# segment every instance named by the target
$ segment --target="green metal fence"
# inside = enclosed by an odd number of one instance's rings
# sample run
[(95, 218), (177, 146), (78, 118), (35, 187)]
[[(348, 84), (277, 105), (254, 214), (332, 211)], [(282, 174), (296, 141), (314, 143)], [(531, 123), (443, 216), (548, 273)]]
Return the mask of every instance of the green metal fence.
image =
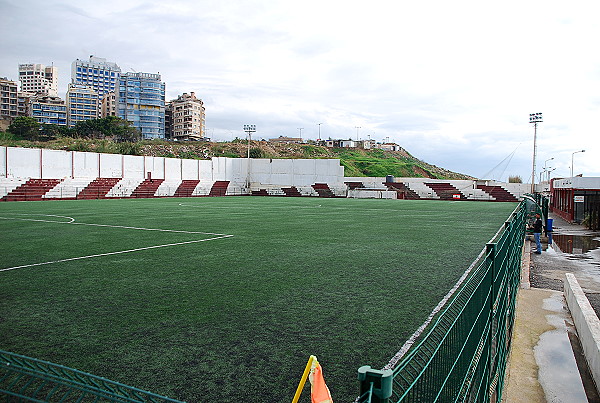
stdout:
[(12, 353), (0, 350), (0, 395), (10, 396), (7, 401), (56, 402), (179, 402), (172, 399), (128, 386), (86, 373), (62, 366)]
[(382, 370), (375, 370), (368, 366), (361, 367), (358, 371), (360, 390), (359, 402), (500, 402), (515, 312), (516, 295), (520, 282), (522, 248), (525, 234), (526, 207), (523, 201), (514, 211), (504, 226), (494, 237), (445, 301), (421, 334), (415, 337), (412, 346), (395, 358)]

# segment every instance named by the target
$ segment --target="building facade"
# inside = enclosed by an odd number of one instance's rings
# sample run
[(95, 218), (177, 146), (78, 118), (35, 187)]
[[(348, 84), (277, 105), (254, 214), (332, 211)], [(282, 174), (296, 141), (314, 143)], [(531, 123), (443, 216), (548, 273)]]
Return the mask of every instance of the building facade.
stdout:
[(205, 108), (202, 100), (196, 97), (194, 91), (189, 94), (184, 93), (176, 99), (169, 102), (167, 106), (168, 111), (167, 114), (168, 116), (166, 124), (167, 130), (167, 137), (179, 140), (202, 140), (205, 136)]
[(95, 57), (92, 54), (87, 61), (77, 59), (73, 62), (71, 68), (71, 83), (83, 85), (90, 87), (96, 91), (100, 99), (107, 93), (118, 90), (119, 81), (121, 73), (120, 67), (115, 62), (109, 62), (104, 58)]
[(62, 126), (67, 126), (67, 107), (64, 101), (57, 97), (42, 96), (44, 97), (36, 97), (31, 100), (31, 114), (40, 124), (54, 124)]
[(105, 94), (100, 101), (101, 105), (100, 110), (100, 117), (105, 118), (109, 116), (117, 116), (117, 97), (115, 91), (110, 92)]
[(165, 83), (161, 81), (161, 74), (145, 73), (130, 73), (128, 72), (121, 75), (120, 79), (117, 112), (117, 116), (128, 121), (141, 132), (143, 138), (148, 139), (165, 138)]
[(19, 91), (17, 95), (17, 107), (19, 116), (31, 116), (32, 114), (31, 108), (32, 100), (36, 97), (35, 93), (22, 91)]
[(58, 69), (54, 65), (50, 66), (46, 66), (42, 64), (19, 64), (19, 78), (21, 85), (21, 91), (32, 92), (39, 96), (43, 96), (58, 97)]
[(296, 138), (284, 136), (280, 136), (277, 138), (273, 138), (269, 139), (270, 144), (271, 143), (282, 144), (302, 144), (303, 142), (302, 138)]
[(550, 210), (564, 219), (571, 222), (580, 223), (587, 217), (592, 217), (595, 223), (595, 229), (600, 229), (600, 177), (572, 177), (561, 179), (553, 179), (550, 183), (551, 200), (550, 205)]
[(13, 81), (7, 79), (9, 78), (0, 78), (0, 117), (11, 118), (18, 116), (18, 85)]
[(99, 118), (99, 97), (97, 92), (90, 87), (78, 84), (69, 84), (66, 96), (67, 116), (67, 122), (69, 127), (75, 126), (77, 122), (87, 120)]

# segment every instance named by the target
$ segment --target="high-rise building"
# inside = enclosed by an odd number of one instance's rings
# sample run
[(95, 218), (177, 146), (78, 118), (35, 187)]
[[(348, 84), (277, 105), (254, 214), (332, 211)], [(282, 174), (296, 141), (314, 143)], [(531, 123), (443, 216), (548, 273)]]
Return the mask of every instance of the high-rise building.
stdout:
[(18, 89), (17, 85), (14, 81), (8, 80), (8, 78), (0, 78), (0, 117), (8, 117), (10, 118), (18, 116)]
[(165, 138), (165, 83), (161, 81), (161, 74), (145, 73), (132, 73), (128, 72), (121, 75), (119, 89), (117, 116), (128, 121), (141, 132), (142, 136), (147, 139)]
[(106, 61), (105, 58), (94, 57), (92, 54), (87, 61), (77, 59), (72, 63), (71, 70), (71, 83), (76, 84), (85, 85), (94, 89), (98, 94), (101, 100), (105, 93), (118, 90), (119, 80), (121, 69), (116, 63)]
[(117, 116), (117, 104), (118, 104), (116, 95), (114, 91), (110, 91), (112, 92), (107, 93), (102, 97), (101, 102), (101, 110), (100, 115), (103, 119), (109, 116)]
[(180, 140), (203, 140), (205, 133), (205, 108), (202, 100), (197, 98), (194, 92), (188, 94), (179, 95), (177, 99), (170, 101), (167, 107), (170, 117), (168, 137)]
[(42, 64), (19, 64), (19, 79), (21, 83), (21, 91), (33, 92), (39, 96), (43, 96), (58, 97), (58, 69), (54, 65), (50, 66), (46, 66)]
[(90, 87), (83, 85), (70, 83), (67, 89), (66, 99), (68, 126), (73, 127), (77, 122), (87, 120), (99, 118), (99, 100), (98, 93)]
[(40, 97), (36, 97), (31, 100), (31, 114), (39, 123), (46, 124), (67, 125), (67, 109), (65, 101), (57, 97), (44, 96)]

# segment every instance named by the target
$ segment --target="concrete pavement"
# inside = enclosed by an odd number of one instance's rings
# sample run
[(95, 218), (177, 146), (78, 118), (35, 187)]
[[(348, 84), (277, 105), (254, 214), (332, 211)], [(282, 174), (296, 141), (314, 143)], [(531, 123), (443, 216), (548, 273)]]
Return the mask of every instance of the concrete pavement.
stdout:
[(566, 305), (562, 290), (565, 273), (573, 273), (584, 290), (596, 312), (600, 312), (600, 249), (594, 249), (597, 245), (594, 241), (600, 234), (587, 231), (582, 227), (568, 223), (557, 217), (554, 222), (555, 247), (546, 249), (541, 255), (531, 254), (531, 244), (526, 241), (521, 282), (522, 287), (517, 298), (517, 309), (511, 351), (507, 368), (507, 374), (503, 402), (600, 402), (599, 397), (587, 367), (570, 313)]

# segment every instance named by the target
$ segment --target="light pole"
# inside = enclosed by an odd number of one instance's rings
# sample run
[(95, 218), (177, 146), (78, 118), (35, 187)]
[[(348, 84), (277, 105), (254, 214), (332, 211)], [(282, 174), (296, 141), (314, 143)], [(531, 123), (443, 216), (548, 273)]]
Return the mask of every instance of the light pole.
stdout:
[(357, 129), (357, 142), (359, 139), (359, 129), (362, 128), (358, 126), (354, 127)]
[(549, 169), (547, 172), (547, 181), (549, 184), (550, 177), (551, 171), (552, 173), (555, 169), (556, 171), (556, 168), (551, 168), (553, 169)]
[[(549, 171), (546, 166), (547, 162), (553, 160), (554, 158), (553, 156), (552, 158), (545, 160), (544, 165), (544, 170), (545, 172), (549, 172)], [(541, 180), (540, 178), (540, 182), (541, 184)]]
[(320, 130), (322, 123), (318, 123), (317, 126), (318, 124), (318, 141), (322, 140), (321, 139), (321, 130)]
[(256, 132), (256, 125), (244, 125), (243, 128), (243, 130), (247, 133), (248, 137), (248, 146), (247, 157), (249, 160), (250, 156), (250, 150), (251, 134), (255, 132)]
[(574, 154), (578, 153), (582, 153), (586, 151), (584, 150), (579, 150), (581, 151), (576, 151), (572, 153), (572, 157), (571, 172), (571, 177), (573, 177), (574, 173), (574, 167), (573, 169), (574, 159)]
[(537, 124), (543, 122), (542, 117), (542, 113), (534, 113), (530, 114), (530, 118), (529, 122), (534, 124), (534, 136), (533, 157), (531, 182), (531, 194), (535, 193), (535, 170), (536, 152)]
[(243, 130), (247, 133), (248, 137), (248, 142), (247, 159), (248, 157), (247, 164), (247, 188), (250, 189), (250, 150), (251, 134), (255, 132), (256, 132), (256, 125), (243, 125)]
[(298, 129), (300, 133), (300, 139), (302, 142), (302, 130), (305, 128), (298, 128)]

